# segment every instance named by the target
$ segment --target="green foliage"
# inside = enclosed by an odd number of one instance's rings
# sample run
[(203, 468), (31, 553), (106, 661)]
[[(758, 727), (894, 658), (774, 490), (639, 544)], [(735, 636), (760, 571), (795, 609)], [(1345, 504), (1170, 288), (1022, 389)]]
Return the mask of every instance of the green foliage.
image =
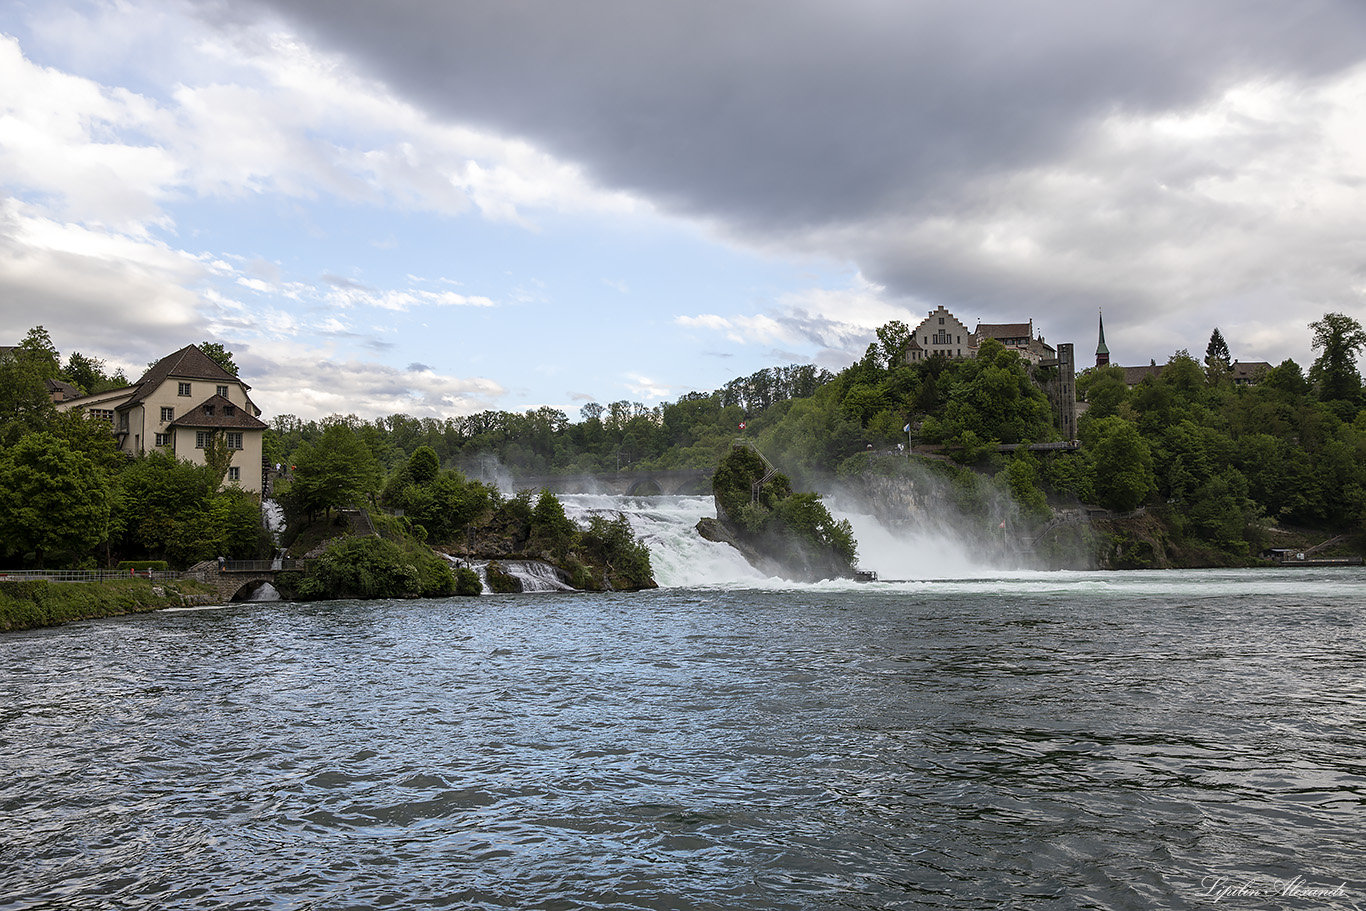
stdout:
[(762, 549), (794, 572), (813, 572), (820, 575), (849, 573), (856, 557), (856, 544), (848, 521), (835, 521), (815, 493), (794, 493), (786, 476), (779, 473), (769, 474), (769, 467), (753, 448), (737, 445), (732, 448), (713, 473), (713, 493), (718, 509), (718, 517), (738, 536), (760, 545)]
[(211, 468), (177, 460), (174, 455), (162, 450), (155, 450), (128, 463), (119, 477), (115, 500), (122, 548), (167, 558), (178, 565), (187, 565), (221, 555), (236, 558), (249, 558), (260, 552), (264, 544), (260, 507), (254, 496), (235, 487), (219, 490)]
[(1321, 319), (1310, 324), (1313, 335), (1313, 349), (1323, 351), (1310, 368), (1309, 379), (1323, 401), (1350, 401), (1360, 395), (1362, 383), (1356, 360), (1362, 349), (1366, 347), (1366, 331), (1357, 320), (1340, 313), (1327, 313)]
[(470, 567), (463, 565), (455, 569), (455, 585), (454, 594), (461, 596), (477, 596), (482, 594), (483, 586), (478, 573)]
[(0, 539), (7, 549), (20, 555), (33, 551), (40, 566), (49, 551), (82, 552), (106, 541), (110, 533), (111, 493), (108, 479), (90, 459), (53, 434), (42, 432), (27, 435), (0, 454)]
[(582, 532), (581, 545), (585, 553), (593, 560), (606, 567), (614, 587), (649, 587), (654, 584), (649, 550), (647, 545), (637, 539), (624, 515), (618, 515), (615, 519), (609, 520), (601, 516), (591, 516), (588, 528)]
[(415, 541), (394, 542), (375, 536), (356, 537), (347, 536), (334, 540), (320, 557), (310, 562), (297, 586), (296, 595), (305, 600), (352, 598), (367, 599), (413, 597), (439, 597), (456, 593), (456, 576), (446, 561)]
[(334, 509), (360, 505), (366, 498), (379, 492), (381, 479), (378, 461), (352, 425), (344, 421), (335, 421), (327, 425), (318, 441), (304, 444), (293, 454), (291, 479), (279, 488), (279, 497), (287, 502), (296, 512), (311, 516)]
[(521, 592), (522, 588), (520, 581), (505, 570), (503, 566), (498, 561), (491, 561), (486, 566), (485, 573), (491, 591), (496, 594), (508, 594)]
[(550, 491), (542, 489), (530, 517), (530, 529), (532, 541), (541, 545), (553, 554), (561, 557), (565, 556), (575, 543), (578, 536), (578, 529), (574, 522), (567, 517), (560, 501)]
[(186, 580), (152, 582), (144, 578), (77, 584), (52, 583), (47, 581), (20, 581), (0, 580), (0, 632), (56, 625), (75, 620), (114, 616), (182, 605), (210, 596), (213, 590), (197, 582)]
[(226, 371), (233, 376), (238, 376), (238, 368), (233, 359), (233, 353), (227, 350), (223, 344), (217, 342), (203, 341), (197, 346), (202, 352)]
[(1140, 435), (1134, 424), (1121, 418), (1112, 416), (1088, 423), (1088, 431), (1083, 443), (1092, 448), (1095, 461), (1095, 475), (1094, 488), (1100, 504), (1110, 509), (1125, 512), (1138, 508), (1156, 489), (1150, 448)]
[(57, 352), (46, 330), (40, 325), (30, 330), (18, 346), (0, 354), (0, 445), (14, 443), (25, 434), (45, 429), (54, 410), (44, 381), (58, 378), (60, 372)]
[(997, 477), (1006, 485), (1023, 515), (1034, 519), (1044, 518), (1051, 514), (1045, 493), (1039, 486), (1040, 475), (1038, 461), (1027, 449), (1021, 448), (1007, 464), (1006, 468)]

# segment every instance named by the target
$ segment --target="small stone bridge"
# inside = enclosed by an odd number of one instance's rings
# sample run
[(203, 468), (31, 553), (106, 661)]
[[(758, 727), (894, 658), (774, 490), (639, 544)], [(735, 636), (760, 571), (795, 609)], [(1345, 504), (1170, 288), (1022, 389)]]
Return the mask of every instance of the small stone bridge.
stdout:
[(220, 599), (224, 602), (249, 600), (254, 593), (267, 583), (273, 584), (279, 572), (303, 569), (303, 560), (292, 559), (271, 561), (226, 561), (221, 565), (216, 561), (204, 561), (193, 566), (185, 574), (215, 588)]
[(525, 476), (515, 479), (514, 486), (519, 489), (546, 489), (556, 494), (584, 494), (603, 493), (636, 496), (684, 495), (710, 495), (712, 470), (691, 470), (629, 471), (582, 475)]

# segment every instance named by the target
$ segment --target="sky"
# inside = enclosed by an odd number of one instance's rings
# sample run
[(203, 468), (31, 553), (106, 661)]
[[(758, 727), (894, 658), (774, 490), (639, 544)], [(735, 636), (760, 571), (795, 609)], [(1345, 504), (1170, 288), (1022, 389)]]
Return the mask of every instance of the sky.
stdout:
[(895, 319), (913, 325), (941, 304), (967, 324), (1032, 322), (1049, 343), (1074, 342), (1081, 367), (1094, 353), (1099, 313), (1114, 364), (1164, 363), (1179, 348), (1201, 357), (1216, 326), (1238, 360), (1312, 363), (1310, 322), (1332, 311), (1366, 321), (1366, 3), (1334, 0), (385, 0), (0, 0), (0, 341), (10, 345), (43, 324), (64, 357), (75, 350), (139, 377), (148, 363), (187, 344), (215, 340), (230, 349), (263, 414), (443, 417), (550, 406), (575, 419), (587, 401), (664, 403), (767, 367), (810, 362), (835, 371), (860, 357), (878, 326)]

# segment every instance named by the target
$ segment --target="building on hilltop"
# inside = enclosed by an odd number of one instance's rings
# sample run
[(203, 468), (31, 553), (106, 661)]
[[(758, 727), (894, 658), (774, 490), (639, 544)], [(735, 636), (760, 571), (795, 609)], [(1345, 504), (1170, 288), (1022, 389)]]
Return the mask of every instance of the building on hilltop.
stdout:
[[(1256, 385), (1273, 366), (1267, 362), (1244, 362), (1234, 361), (1229, 367), (1230, 377), (1235, 385)], [(1124, 374), (1124, 381), (1127, 387), (1134, 388), (1150, 377), (1154, 380), (1158, 380), (1165, 366), (1153, 364), (1148, 366), (1130, 367), (1120, 367)]]
[(1025, 323), (1003, 324), (986, 324), (979, 322), (973, 334), (975, 347), (988, 338), (994, 338), (1009, 350), (1014, 351), (1029, 363), (1036, 364), (1058, 358), (1058, 352), (1051, 346), (1046, 344), (1042, 336), (1036, 337), (1032, 319)]
[(259, 419), (260, 411), (249, 397), (249, 386), (223, 368), (192, 344), (155, 362), (138, 382), (125, 388), (56, 402), (58, 409), (84, 411), (88, 416), (109, 421), (120, 450), (131, 455), (140, 455), (156, 449), (171, 451), (180, 459), (205, 465), (205, 450), (218, 432), (224, 434), (233, 456), (224, 482), (258, 494), (263, 490), (262, 452), (265, 424)]
[(971, 333), (965, 325), (941, 305), (921, 322), (912, 333), (912, 341), (907, 354), (909, 360), (916, 361), (938, 356), (953, 358), (975, 357), (976, 347)]
[(908, 361), (914, 362), (937, 356), (960, 359), (976, 357), (981, 342), (988, 338), (994, 338), (1032, 364), (1057, 359), (1057, 352), (1043, 341), (1042, 336), (1036, 337), (1032, 319), (1025, 323), (999, 324), (978, 323), (976, 329), (970, 330), (942, 305), (929, 313), (913, 331), (906, 357)]

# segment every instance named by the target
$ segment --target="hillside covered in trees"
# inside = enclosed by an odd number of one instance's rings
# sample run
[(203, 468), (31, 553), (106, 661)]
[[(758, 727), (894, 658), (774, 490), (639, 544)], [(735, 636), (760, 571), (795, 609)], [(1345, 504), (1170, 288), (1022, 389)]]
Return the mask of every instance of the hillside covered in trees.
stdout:
[[(280, 414), (266, 433), (266, 460), (294, 467), (285, 499), (303, 517), (354, 504), (396, 508), (431, 541), (456, 541), (478, 512), (486, 522), (509, 502), (497, 494), (497, 481), (537, 475), (716, 467), (741, 434), (801, 487), (821, 489), (837, 481), (868, 491), (918, 461), (945, 481), (944, 508), (996, 529), (1003, 502), (1013, 527), (1046, 529), (1059, 510), (1084, 503), (1123, 514), (1143, 508), (1157, 535), (1192, 563), (1247, 562), (1289, 528), (1318, 537), (1346, 534), (1360, 553), (1366, 512), (1366, 411), (1358, 362), (1366, 336), (1357, 320), (1332, 312), (1306, 328), (1319, 355), (1307, 370), (1287, 359), (1251, 385), (1234, 384), (1226, 343), (1215, 330), (1202, 360), (1177, 350), (1160, 370), (1131, 389), (1119, 368), (1096, 368), (1077, 376), (1084, 412), (1078, 424), (1079, 450), (1058, 452), (1000, 451), (999, 445), (1058, 441), (1057, 419), (1042, 389), (1052, 376), (992, 340), (983, 343), (974, 359), (905, 360), (908, 333), (900, 322), (883, 326), (863, 357), (835, 375), (807, 366), (773, 368), (655, 407), (626, 401), (584, 406), (576, 421), (552, 408), (435, 418), (334, 416), (317, 422)], [(113, 381), (98, 362), (73, 355), (64, 366), (40, 326), (0, 360), (0, 543), (7, 561), (57, 558), (72, 564), (102, 563), (121, 556), (161, 555), (178, 562), (259, 553), (264, 547), (257, 503), (164, 452), (128, 462), (109, 447), (107, 428), (53, 410), (41, 389), (43, 380), (62, 379), (85, 389)], [(530, 526), (519, 526), (515, 541), (531, 542)], [(898, 445), (913, 445), (918, 458), (907, 460)]]

